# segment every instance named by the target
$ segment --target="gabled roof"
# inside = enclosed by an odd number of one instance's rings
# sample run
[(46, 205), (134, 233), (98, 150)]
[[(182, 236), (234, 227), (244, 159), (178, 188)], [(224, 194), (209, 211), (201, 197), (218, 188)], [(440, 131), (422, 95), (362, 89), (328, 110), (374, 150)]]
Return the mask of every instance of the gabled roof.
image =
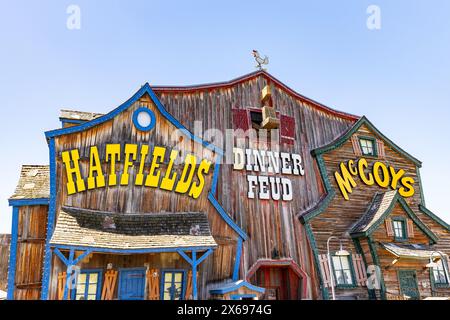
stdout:
[(416, 166), (421, 167), (422, 162), (405, 151), (388, 138), (383, 134), (364, 116), (363, 116), (348, 130), (339, 137), (329, 144), (318, 148), (312, 151), (312, 154), (315, 156), (331, 151), (338, 148), (348, 141), (351, 137), (361, 126), (365, 125), (373, 132), (388, 144), (394, 150), (408, 159), (413, 162)]
[(8, 200), (43, 199), (48, 199), (50, 195), (49, 170), (49, 165), (23, 165), (21, 169), (20, 178), (14, 193)]
[(366, 212), (361, 217), (349, 230), (349, 234), (353, 237), (369, 236), (379, 227), (390, 214), (397, 203), (399, 203), (411, 219), (432, 241), (436, 243), (438, 239), (436, 235), (421, 221), (411, 209), (403, 198), (402, 198), (396, 190), (383, 193), (376, 193)]
[(50, 241), (51, 245), (62, 245), (82, 247), (101, 248), (120, 250), (151, 249), (159, 249), (193, 247), (212, 248), (217, 246), (211, 234), (208, 220), (205, 213), (192, 212), (180, 213), (119, 214), (108, 212), (103, 212), (70, 207), (63, 207), (59, 215), (54, 232)]
[(192, 133), (167, 111), (147, 82), (134, 95), (121, 105), (112, 111), (104, 115), (90, 121), (75, 126), (48, 131), (45, 133), (47, 140), (49, 140), (59, 136), (76, 133), (84, 131), (111, 120), (121, 113), (129, 108), (143, 96), (148, 95), (161, 115), (187, 137), (190, 139), (215, 153), (216, 157), (214, 168), (212, 185), (208, 195), (208, 199), (221, 217), (243, 240), (247, 239), (247, 235), (233, 220), (220, 204), (215, 197), (216, 192), (221, 161), (222, 161), (221, 157), (225, 154), (222, 150), (213, 144), (200, 138)]
[(229, 81), (212, 83), (184, 86), (152, 86), (153, 90), (158, 93), (163, 93), (178, 92), (182, 93), (193, 92), (203, 90), (207, 90), (228, 88), (240, 83), (248, 81), (261, 76), (263, 77), (276, 86), (282, 89), (293, 97), (310, 104), (317, 109), (334, 115), (345, 119), (355, 121), (361, 117), (352, 114), (336, 110), (298, 93), (286, 85), (265, 70), (259, 70), (254, 72), (247, 74)]

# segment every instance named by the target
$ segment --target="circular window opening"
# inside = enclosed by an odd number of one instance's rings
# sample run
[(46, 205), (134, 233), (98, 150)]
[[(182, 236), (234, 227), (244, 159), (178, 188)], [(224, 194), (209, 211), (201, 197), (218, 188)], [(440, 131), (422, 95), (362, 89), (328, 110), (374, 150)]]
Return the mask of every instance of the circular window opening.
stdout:
[(155, 117), (154, 113), (150, 110), (146, 108), (143, 107), (136, 110), (133, 115), (133, 122), (134, 124), (139, 130), (144, 131), (149, 131), (154, 128), (155, 124)]

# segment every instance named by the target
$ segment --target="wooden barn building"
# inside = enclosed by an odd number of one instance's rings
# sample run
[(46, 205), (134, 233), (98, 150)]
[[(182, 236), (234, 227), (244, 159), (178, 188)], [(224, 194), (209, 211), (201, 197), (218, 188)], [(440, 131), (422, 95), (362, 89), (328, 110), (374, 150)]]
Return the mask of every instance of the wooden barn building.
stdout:
[(45, 132), (49, 150), (49, 165), (23, 165), (16, 191), (9, 200), (13, 218), (7, 289), (8, 299), (132, 300), (237, 299), (415, 299), (450, 295), (448, 271), (450, 250), (449, 225), (426, 208), (420, 178), (420, 162), (381, 133), (368, 119), (334, 110), (297, 93), (266, 72), (261, 70), (228, 82), (179, 87), (143, 85), (131, 98), (107, 114), (61, 110), (61, 128)]

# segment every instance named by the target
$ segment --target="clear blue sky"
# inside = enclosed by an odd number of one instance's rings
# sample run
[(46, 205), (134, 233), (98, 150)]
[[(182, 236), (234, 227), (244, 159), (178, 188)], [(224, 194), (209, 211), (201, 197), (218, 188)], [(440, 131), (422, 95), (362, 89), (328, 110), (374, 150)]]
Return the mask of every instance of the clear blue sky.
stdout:
[[(450, 170), (448, 165), (450, 157), (449, 131), (450, 103), (450, 1), (355, 0), (351, 1), (155, 1), (0, 1), (0, 97), (1, 141), (0, 232), (10, 232), (11, 210), (7, 205), (7, 198), (13, 193), (21, 164), (48, 164), (48, 150), (43, 131), (59, 126), (58, 116), (61, 107), (106, 113), (128, 98), (145, 82), (152, 84), (192, 84), (228, 80), (255, 70), (250, 52), (254, 48), (271, 57), (268, 71), (298, 92), (332, 107), (355, 114), (368, 116), (382, 132), (423, 162), (422, 174), (427, 206), (450, 223)], [(371, 31), (366, 27), (367, 7), (373, 3), (381, 8), (381, 30)], [(77, 4), (81, 10), (81, 30), (70, 30), (66, 28), (67, 6)]]

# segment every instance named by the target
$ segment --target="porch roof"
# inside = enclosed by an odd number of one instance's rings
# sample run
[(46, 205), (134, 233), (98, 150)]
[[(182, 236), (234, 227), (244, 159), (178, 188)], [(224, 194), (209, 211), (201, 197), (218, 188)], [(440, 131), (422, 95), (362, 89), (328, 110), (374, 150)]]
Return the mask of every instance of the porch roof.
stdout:
[(366, 212), (361, 217), (350, 230), (350, 234), (368, 231), (371, 227), (377, 223), (391, 207), (392, 202), (395, 201), (397, 190), (381, 193), (377, 193), (374, 197)]
[(60, 212), (50, 244), (54, 246), (66, 246), (121, 250), (186, 248), (191, 247), (201, 247), (210, 248), (218, 246), (211, 234), (207, 217), (205, 213), (194, 212), (170, 213), (124, 214), (96, 211), (70, 207), (63, 207)]
[(437, 252), (431, 247), (426, 245), (418, 244), (404, 244), (384, 243), (380, 243), (381, 247), (391, 253), (398, 258), (421, 259), (429, 259), (432, 253)]

